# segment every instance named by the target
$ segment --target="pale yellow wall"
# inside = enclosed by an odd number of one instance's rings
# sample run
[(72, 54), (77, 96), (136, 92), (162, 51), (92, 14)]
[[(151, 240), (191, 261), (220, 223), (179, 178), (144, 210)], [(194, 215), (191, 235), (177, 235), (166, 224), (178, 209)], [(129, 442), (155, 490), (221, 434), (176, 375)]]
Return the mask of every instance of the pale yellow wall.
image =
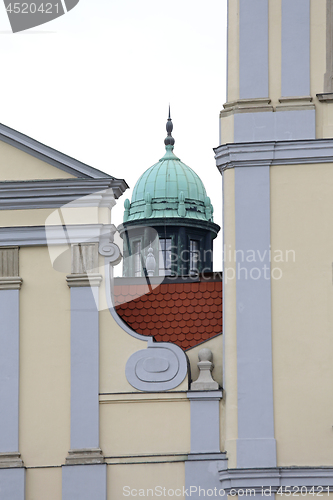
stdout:
[(326, 8), (327, 0), (311, 0), (311, 51), (310, 55), (311, 73), (310, 72), (311, 80), (311, 94), (314, 98), (315, 95), (324, 91), (324, 75), (326, 71)]
[(58, 465), (63, 464), (70, 447), (70, 292), (66, 282), (65, 274), (53, 270), (50, 263), (47, 247), (20, 248), (19, 261), (20, 275), (23, 279), (20, 295), (20, 425), (19, 437), (22, 458), (27, 466)]
[[(310, 466), (333, 465), (333, 405), (332, 392), (333, 366), (331, 357), (333, 346), (333, 296), (332, 273), (333, 250), (332, 212), (333, 164), (314, 165), (275, 166), (271, 168), (271, 225), (272, 267), (280, 267), (283, 274), (281, 280), (272, 280), (272, 323), (274, 400), (278, 466)], [(284, 257), (287, 250), (295, 250), (295, 263), (289, 254), (289, 262), (274, 262), (275, 250), (282, 250)]]
[(51, 468), (26, 469), (26, 500), (62, 500), (62, 471), (61, 467), (55, 467)]
[(47, 209), (15, 210), (0, 210), (0, 227), (34, 226), (57, 225), (83, 224), (110, 224), (110, 210), (106, 207), (99, 208), (97, 207), (84, 207), (70, 208), (65, 206), (60, 209), (55, 208)]
[(275, 106), (279, 104), (279, 99), (281, 96), (281, 21), (282, 17), (281, 12), (281, 0), (269, 0), (269, 96), (272, 101), (272, 105)]
[(235, 244), (235, 180), (234, 169), (230, 169), (225, 171), (223, 175), (224, 189), (224, 247), (226, 251), (224, 256), (225, 260), (224, 265), (224, 306), (226, 313), (224, 317), (224, 363), (225, 369), (224, 392), (225, 416), (222, 423), (225, 425), (225, 448), (228, 452), (229, 466), (231, 468), (236, 467), (236, 440), (238, 436), (237, 403), (237, 352), (236, 329), (236, 280), (231, 278), (235, 270), (235, 263), (233, 259), (229, 260), (229, 250), (231, 250), (231, 255), (234, 256)]
[[(185, 482), (185, 467), (183, 462), (181, 463), (157, 464), (125, 465), (109, 466), (107, 479), (108, 495), (107, 500), (118, 500), (124, 498), (134, 498), (134, 496), (127, 497), (123, 495), (123, 487), (128, 486), (132, 489), (144, 489), (145, 495), (139, 496), (139, 490), (137, 493), (137, 498), (147, 498), (148, 494), (152, 498), (158, 498), (158, 496), (152, 496), (151, 493), (147, 493), (147, 488), (151, 488), (160, 487), (173, 490), (182, 489)], [(172, 496), (164, 495), (163, 491), (161, 498), (169, 498)]]
[(222, 112), (220, 116), (220, 144), (230, 144), (234, 142), (234, 114), (231, 112), (227, 114), (225, 114)]
[(121, 397), (103, 398), (104, 402), (100, 404), (100, 430), (101, 446), (105, 456), (130, 456), (158, 454), (189, 453), (190, 449), (190, 403), (184, 392), (180, 397), (172, 396), (164, 398), (159, 395), (147, 396), (143, 399), (138, 395), (136, 399)]
[(324, 92), (324, 75), (326, 71), (326, 0), (311, 0), (311, 88), (311, 94), (316, 105), (316, 137), (319, 138), (333, 137), (333, 109), (332, 104), (320, 103), (315, 94)]
[(30, 155), (4, 142), (0, 141), (0, 181), (7, 181), (47, 179), (58, 179), (73, 178), (76, 177), (72, 175)]

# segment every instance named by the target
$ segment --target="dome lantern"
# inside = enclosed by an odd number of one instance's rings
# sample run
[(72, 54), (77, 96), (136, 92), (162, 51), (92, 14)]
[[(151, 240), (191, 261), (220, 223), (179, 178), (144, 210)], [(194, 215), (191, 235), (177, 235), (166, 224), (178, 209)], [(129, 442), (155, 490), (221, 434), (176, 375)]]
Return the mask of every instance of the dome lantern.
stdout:
[[(213, 223), (213, 208), (200, 177), (189, 167), (182, 162), (173, 152), (175, 141), (172, 135), (173, 127), (169, 105), (169, 114), (166, 126), (167, 136), (164, 141), (166, 153), (158, 162), (144, 172), (135, 184), (130, 204), (126, 199), (123, 226), (119, 229), (122, 236), (126, 230), (128, 235), (124, 239), (124, 276), (144, 275), (145, 270), (140, 268), (139, 262), (145, 262), (150, 244), (151, 235), (147, 229), (152, 228), (158, 233), (159, 241), (153, 249), (158, 261), (155, 272), (157, 274), (165, 273), (167, 275), (176, 274), (180, 275), (212, 271), (212, 249), (213, 241), (219, 230), (219, 226)], [(140, 258), (134, 257), (138, 252), (143, 253)], [(129, 264), (125, 263), (127, 255)]]

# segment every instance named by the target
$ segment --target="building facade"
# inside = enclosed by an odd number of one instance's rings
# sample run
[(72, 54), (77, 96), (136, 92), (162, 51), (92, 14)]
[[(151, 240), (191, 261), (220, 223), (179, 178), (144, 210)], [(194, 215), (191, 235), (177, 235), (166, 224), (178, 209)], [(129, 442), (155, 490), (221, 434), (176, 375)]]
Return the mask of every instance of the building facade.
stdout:
[(221, 486), (238, 493), (242, 488), (254, 488), (259, 497), (263, 488), (273, 494), (282, 486), (298, 494), (302, 485), (304, 494), (309, 496), (320, 487), (328, 494), (333, 485), (332, 402), (330, 395), (332, 387), (332, 257), (331, 222), (333, 177), (332, 102), (332, 2), (328, 0), (229, 0), (228, 39), (228, 97), (220, 116), (221, 145), (215, 149), (217, 165), (223, 176), (225, 266), (224, 271), (224, 345), (225, 449), (228, 459), (228, 468), (220, 471)]
[[(217, 165), (223, 176), (223, 224), (224, 242), (223, 337), (199, 331), (212, 311), (203, 309), (216, 291), (214, 278), (201, 290), (201, 282), (183, 280), (180, 294), (201, 293), (203, 318), (194, 337), (195, 345), (183, 344), (186, 326), (175, 325), (169, 339), (165, 319), (159, 323), (150, 308), (169, 310), (169, 315), (186, 315), (184, 310), (173, 311), (173, 283), (161, 283), (158, 276), (131, 276), (143, 290), (114, 282), (112, 268), (122, 258), (114, 240), (116, 229), (111, 222), (112, 205), (126, 191), (126, 183), (89, 167), (4, 126), (0, 126), (0, 500), (118, 500), (124, 497), (229, 497), (314, 496), (328, 495), (333, 487), (332, 404), (332, 284), (333, 92), (332, 0), (228, 0), (228, 97), (220, 118), (220, 145), (215, 149)], [(153, 196), (131, 200), (147, 220), (153, 211)], [(183, 219), (187, 200), (177, 192), (172, 202)], [(212, 224), (204, 197), (203, 204), (207, 227)], [(172, 154), (170, 134), (166, 154)], [(132, 205), (124, 206), (130, 218)]]
[[(128, 302), (128, 310), (135, 312), (127, 297), (116, 295), (112, 269), (121, 259), (120, 251), (113, 241), (116, 228), (111, 222), (112, 207), (127, 188), (126, 182), (112, 177), (52, 149), (16, 131), (0, 125), (0, 317), (0, 499), (8, 500), (107, 500), (156, 494), (167, 491), (179, 496), (186, 484), (187, 470), (226, 458), (221, 451), (220, 415), (222, 394), (221, 278), (212, 275), (204, 282), (192, 276), (189, 283), (162, 285), (159, 277), (146, 281), (139, 295), (140, 305), (146, 311), (153, 280), (157, 278), (155, 302), (150, 304), (145, 317), (150, 317), (160, 334), (167, 336), (166, 323), (160, 329), (150, 309), (162, 306), (168, 295), (169, 318), (178, 322), (171, 335), (185, 343), (180, 346), (173, 339), (153, 338), (154, 332), (135, 330), (118, 315), (114, 306)], [(199, 322), (188, 336), (187, 345), (179, 332), (179, 315), (184, 316), (184, 293), (191, 293), (199, 302), (190, 320)], [(206, 315), (203, 311), (207, 294), (215, 297), (210, 307), (210, 329), (203, 325)], [(175, 286), (182, 304), (175, 306)]]

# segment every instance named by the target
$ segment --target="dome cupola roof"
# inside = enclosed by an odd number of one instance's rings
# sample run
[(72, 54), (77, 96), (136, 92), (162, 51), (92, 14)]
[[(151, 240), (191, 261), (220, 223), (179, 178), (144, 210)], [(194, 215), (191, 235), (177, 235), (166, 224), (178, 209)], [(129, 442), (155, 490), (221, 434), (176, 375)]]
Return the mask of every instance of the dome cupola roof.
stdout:
[(175, 140), (172, 136), (173, 125), (171, 120), (169, 107), (169, 115), (166, 128), (168, 134), (164, 142), (166, 151), (165, 155), (155, 164), (143, 173), (136, 183), (133, 192), (131, 202), (125, 200), (124, 222), (135, 221), (145, 219), (166, 218), (178, 218), (195, 219), (203, 221), (213, 221), (213, 208), (200, 177), (189, 167), (182, 162), (173, 152)]

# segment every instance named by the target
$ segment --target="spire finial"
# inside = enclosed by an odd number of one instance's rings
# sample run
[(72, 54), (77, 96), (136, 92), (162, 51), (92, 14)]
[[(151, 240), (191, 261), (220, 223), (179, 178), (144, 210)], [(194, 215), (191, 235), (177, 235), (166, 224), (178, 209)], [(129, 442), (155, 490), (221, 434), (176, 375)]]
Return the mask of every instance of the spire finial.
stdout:
[(166, 129), (168, 134), (164, 142), (166, 146), (173, 146), (170, 148), (172, 151), (175, 143), (175, 141), (171, 134), (173, 129), (173, 124), (172, 124), (170, 108), (170, 103), (169, 105), (169, 113), (168, 120), (166, 125)]

